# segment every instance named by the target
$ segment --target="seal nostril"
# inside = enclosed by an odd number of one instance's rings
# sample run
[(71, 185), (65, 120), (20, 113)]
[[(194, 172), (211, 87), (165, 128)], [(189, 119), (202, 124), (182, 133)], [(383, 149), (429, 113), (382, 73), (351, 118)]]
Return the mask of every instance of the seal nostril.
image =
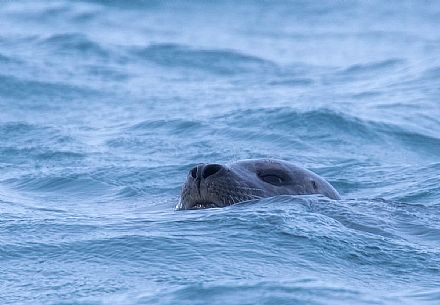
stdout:
[(191, 172), (191, 176), (195, 179), (197, 176), (197, 167), (193, 167), (195, 168), (191, 169), (190, 174)]
[(222, 169), (222, 166), (218, 164), (209, 164), (203, 167), (202, 177), (205, 179), (210, 176), (216, 173)]

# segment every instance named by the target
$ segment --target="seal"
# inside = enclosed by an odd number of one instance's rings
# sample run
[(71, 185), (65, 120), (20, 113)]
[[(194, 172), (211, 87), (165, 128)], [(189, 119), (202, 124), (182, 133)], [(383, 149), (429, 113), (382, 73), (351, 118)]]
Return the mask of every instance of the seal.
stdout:
[(298, 195), (321, 194), (331, 199), (338, 200), (340, 196), (333, 186), (315, 173), (286, 161), (271, 159), (256, 159), (252, 160), (242, 160), (223, 165), (219, 164), (201, 164), (191, 169), (183, 186), (179, 202), (175, 208), (179, 210), (224, 207), (240, 202), (280, 195)]

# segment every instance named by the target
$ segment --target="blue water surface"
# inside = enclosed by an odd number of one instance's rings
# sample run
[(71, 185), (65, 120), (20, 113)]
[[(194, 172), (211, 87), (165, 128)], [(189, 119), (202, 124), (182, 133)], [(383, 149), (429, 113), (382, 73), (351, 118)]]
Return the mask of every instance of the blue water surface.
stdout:
[[(0, 1), (0, 304), (440, 304), (440, 3), (433, 1), (205, 1)], [(187, 171), (200, 162), (222, 162), (263, 157), (284, 159), (310, 169), (328, 179), (340, 192), (344, 200), (334, 201), (318, 196), (282, 196), (218, 209), (174, 211)]]

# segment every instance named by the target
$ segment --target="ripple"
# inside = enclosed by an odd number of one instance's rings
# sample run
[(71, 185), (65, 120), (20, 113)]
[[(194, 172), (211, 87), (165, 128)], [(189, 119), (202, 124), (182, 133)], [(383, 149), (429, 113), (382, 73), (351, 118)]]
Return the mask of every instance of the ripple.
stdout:
[(5, 181), (11, 186), (18, 190), (32, 192), (46, 192), (55, 193), (58, 195), (62, 194), (71, 196), (74, 195), (79, 198), (88, 197), (92, 197), (102, 195), (111, 187), (105, 183), (96, 180), (86, 176), (75, 176), (71, 175), (68, 177), (59, 177), (53, 176), (43, 177), (39, 176), (35, 177), (31, 176), (25, 177), (18, 179)]
[(203, 128), (209, 128), (209, 125), (198, 121), (193, 121), (181, 119), (176, 119), (172, 120), (150, 120), (138, 123), (134, 125), (129, 128), (130, 131), (143, 132), (150, 133), (155, 131), (153, 130), (165, 130), (170, 133), (177, 134), (191, 134), (195, 130), (199, 130)]
[(291, 79), (286, 79), (270, 81), (269, 83), (270, 85), (279, 86), (309, 86), (313, 84), (314, 82), (314, 80), (306, 78), (289, 78)]
[(8, 162), (22, 163), (29, 164), (36, 161), (46, 161), (50, 163), (63, 162), (67, 163), (81, 160), (86, 157), (80, 143), (72, 136), (54, 128), (42, 125), (23, 123), (25, 122), (6, 122), (0, 124), (0, 151), (4, 158), (7, 158)]

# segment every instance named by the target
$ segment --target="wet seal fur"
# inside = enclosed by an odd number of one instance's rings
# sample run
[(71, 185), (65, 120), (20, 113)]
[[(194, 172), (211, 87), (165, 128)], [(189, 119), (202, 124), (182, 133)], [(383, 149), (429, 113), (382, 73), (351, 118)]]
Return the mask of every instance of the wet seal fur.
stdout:
[(223, 207), (244, 201), (280, 195), (298, 195), (321, 194), (329, 198), (336, 200), (340, 199), (340, 195), (332, 185), (316, 174), (286, 161), (270, 159), (255, 159), (238, 161), (223, 165), (219, 164), (201, 164), (191, 169), (183, 186), (179, 202), (175, 208), (179, 210)]

